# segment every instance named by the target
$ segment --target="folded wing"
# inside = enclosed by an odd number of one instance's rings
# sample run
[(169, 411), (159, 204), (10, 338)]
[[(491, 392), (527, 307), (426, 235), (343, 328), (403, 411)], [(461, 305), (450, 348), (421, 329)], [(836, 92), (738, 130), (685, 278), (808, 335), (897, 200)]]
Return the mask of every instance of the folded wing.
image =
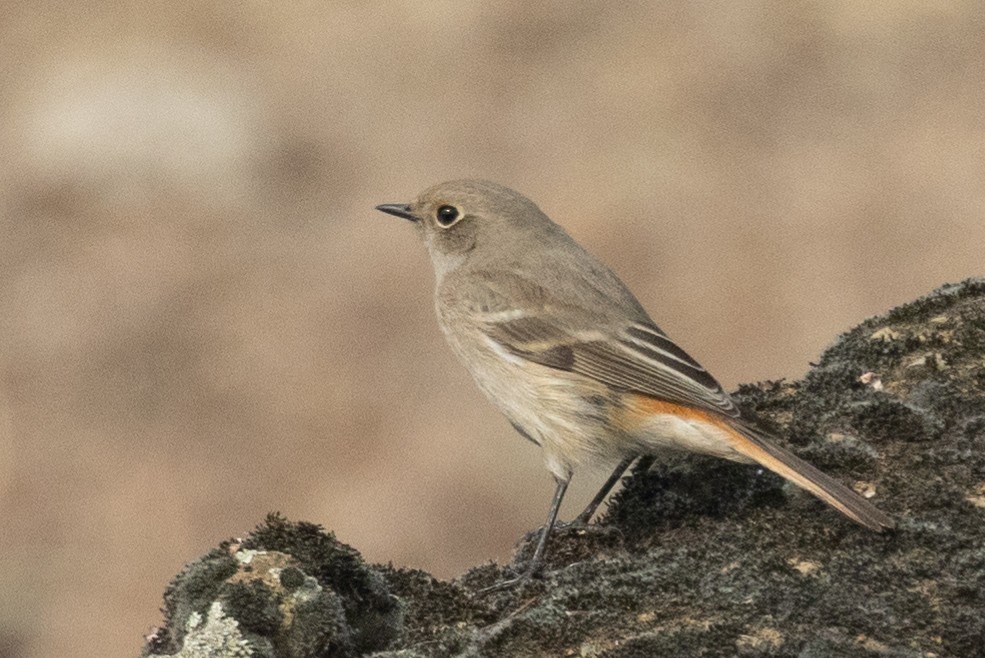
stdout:
[(515, 355), (546, 366), (579, 374), (607, 384), (615, 389), (645, 394), (670, 402), (699, 408), (734, 418), (739, 417), (739, 411), (718, 382), (699, 364), (671, 340), (655, 324), (638, 322), (626, 325), (597, 328), (578, 328), (577, 322), (565, 323), (564, 319), (576, 314), (540, 312), (532, 309), (522, 314), (518, 313), (485, 324), (485, 331), (490, 338)]

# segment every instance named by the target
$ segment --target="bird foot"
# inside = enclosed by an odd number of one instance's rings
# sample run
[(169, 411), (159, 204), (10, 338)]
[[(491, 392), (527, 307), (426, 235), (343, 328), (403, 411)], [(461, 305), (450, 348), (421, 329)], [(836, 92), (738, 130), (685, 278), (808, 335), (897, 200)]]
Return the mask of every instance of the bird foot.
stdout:
[(535, 578), (540, 578), (541, 574), (542, 564), (532, 564), (517, 576), (500, 581), (490, 586), (478, 590), (478, 594), (484, 594), (511, 589), (521, 585)]

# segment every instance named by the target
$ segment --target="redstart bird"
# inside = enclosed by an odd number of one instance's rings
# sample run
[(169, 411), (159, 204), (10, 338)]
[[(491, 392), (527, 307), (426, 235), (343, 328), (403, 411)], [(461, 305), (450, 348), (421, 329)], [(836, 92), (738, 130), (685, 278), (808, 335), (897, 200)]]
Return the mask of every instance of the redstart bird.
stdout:
[(493, 182), (459, 179), (430, 187), (409, 204), (383, 204), (376, 209), (414, 222), (426, 245), (436, 273), (435, 306), (439, 323), (453, 351), (470, 372), (479, 388), (506, 416), (519, 433), (542, 448), (546, 466), (557, 482), (549, 513), (532, 559), (519, 580), (538, 571), (563, 497), (574, 470), (583, 463), (604, 461), (620, 463), (594, 503), (598, 503), (636, 456), (656, 454), (668, 448), (704, 454), (740, 462), (757, 463), (800, 486), (860, 524), (877, 531), (894, 526), (893, 519), (840, 482), (773, 443), (766, 434), (749, 423), (716, 379), (663, 332), (619, 279), (523, 195)]

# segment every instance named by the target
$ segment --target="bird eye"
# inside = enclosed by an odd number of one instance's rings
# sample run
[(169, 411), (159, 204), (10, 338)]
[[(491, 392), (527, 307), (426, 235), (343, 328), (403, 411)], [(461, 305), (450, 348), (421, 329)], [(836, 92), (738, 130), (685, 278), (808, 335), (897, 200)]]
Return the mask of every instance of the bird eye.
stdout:
[(454, 224), (460, 217), (459, 210), (453, 206), (449, 205), (442, 205), (437, 209), (436, 217), (438, 224), (447, 228)]

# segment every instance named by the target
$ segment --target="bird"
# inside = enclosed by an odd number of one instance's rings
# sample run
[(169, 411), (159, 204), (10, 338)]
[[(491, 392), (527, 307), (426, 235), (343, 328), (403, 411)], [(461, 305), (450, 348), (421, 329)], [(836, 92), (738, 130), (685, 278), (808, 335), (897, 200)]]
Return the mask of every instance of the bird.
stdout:
[(539, 573), (563, 497), (575, 470), (584, 465), (619, 462), (611, 477), (579, 519), (586, 520), (635, 458), (678, 450), (760, 465), (805, 489), (852, 520), (874, 531), (894, 528), (894, 519), (844, 484), (786, 450), (747, 417), (716, 379), (657, 325), (626, 285), (529, 199), (515, 190), (490, 181), (463, 179), (433, 185), (408, 203), (388, 203), (376, 206), (379, 211), (413, 222), (430, 255), (435, 275), (434, 304), (439, 325), (449, 345), (486, 397), (503, 413), (520, 435), (541, 447), (545, 465), (555, 480), (555, 491), (532, 558), (519, 576), (503, 583), (509, 586)]

